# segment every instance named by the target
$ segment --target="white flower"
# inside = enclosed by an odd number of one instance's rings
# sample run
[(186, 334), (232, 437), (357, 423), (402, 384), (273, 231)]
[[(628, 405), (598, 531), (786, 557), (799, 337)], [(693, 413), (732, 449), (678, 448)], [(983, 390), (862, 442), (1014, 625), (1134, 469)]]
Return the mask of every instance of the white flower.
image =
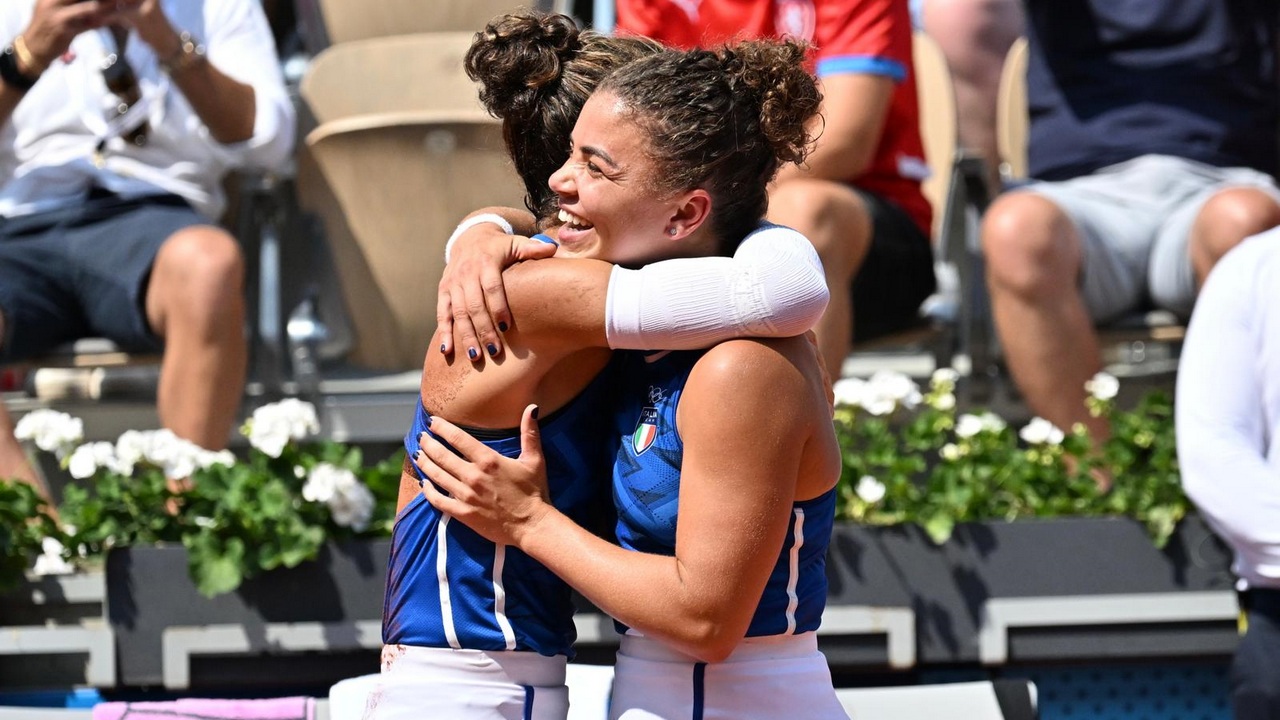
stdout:
[(189, 478), (198, 469), (208, 467), (215, 464), (234, 465), (234, 456), (226, 450), (216, 452), (203, 449), (194, 443), (178, 437), (171, 430), (162, 429), (150, 431), (127, 431), (121, 435), (115, 446), (116, 471), (130, 476), (135, 465), (143, 461), (161, 469), (167, 478), (178, 480)]
[(941, 411), (949, 411), (955, 408), (956, 404), (956, 398), (954, 394), (949, 393), (933, 396), (929, 404), (934, 408)]
[(65, 550), (63, 546), (58, 540), (51, 538), (43, 538), (42, 543), (42, 554), (36, 558), (32, 571), (37, 575), (55, 575), (72, 573), (74, 569), (66, 560), (64, 554)]
[(294, 474), (296, 478), (300, 479), (305, 478), (307, 474), (306, 470), (303, 466), (299, 465), (295, 465), (293, 469)]
[(877, 371), (869, 380), (869, 390), (873, 397), (884, 399), (891, 399), (900, 405), (909, 409), (918, 405), (922, 398), (919, 388), (911, 378), (903, 373), (891, 371)]
[(333, 519), (340, 526), (349, 527), (358, 532), (362, 532), (367, 528), (372, 516), (375, 502), (372, 492), (364, 485), (357, 481), (354, 485), (335, 495), (329, 506)]
[(302, 491), (303, 498), (310, 502), (329, 503), (338, 491), (339, 483), (346, 480), (346, 476), (350, 476), (352, 481), (355, 481), (354, 475), (348, 470), (333, 465), (329, 463), (320, 463), (313, 468), (308, 476)]
[(960, 416), (957, 421), (955, 429), (957, 437), (964, 439), (972, 438), (985, 429), (982, 418), (975, 415), (966, 413)]
[(326, 503), (334, 521), (338, 526), (350, 527), (359, 532), (367, 528), (373, 512), (375, 501), (372, 493), (350, 470), (322, 462), (312, 469), (303, 488), (302, 494), (306, 501)]
[(24, 416), (16, 425), (14, 435), (19, 441), (32, 441), (43, 451), (57, 453), (59, 458), (83, 440), (83, 421), (64, 413), (47, 409), (37, 409)]
[(958, 460), (962, 457), (962, 453), (957, 445), (953, 443), (949, 443), (940, 448), (940, 456), (945, 460), (951, 462)]
[(931, 386), (937, 388), (946, 388), (948, 391), (954, 389), (959, 377), (959, 372), (952, 368), (949, 367), (945, 368), (939, 368), (935, 370), (931, 377)]
[(1019, 433), (1020, 438), (1029, 444), (1038, 445), (1045, 444), (1056, 445), (1061, 444), (1065, 437), (1063, 431), (1044, 418), (1036, 417), (1026, 426)]
[(998, 433), (1007, 428), (1007, 423), (996, 414), (990, 412), (986, 412), (981, 415), (981, 421), (983, 426), (983, 430), (993, 433)]
[(252, 416), (246, 423), (243, 432), (248, 438), (251, 445), (271, 457), (278, 458), (282, 452), (285, 445), (291, 440), (300, 440), (319, 432), (319, 425), (314, 405), (294, 398), (289, 398), (276, 403), (265, 405), (255, 410)]
[(877, 397), (864, 400), (863, 405), (864, 409), (871, 414), (877, 416), (884, 416), (892, 414), (897, 404), (890, 398)]
[(1117, 378), (1105, 372), (1099, 372), (1093, 376), (1090, 380), (1085, 383), (1085, 389), (1092, 397), (1098, 400), (1106, 401), (1114, 399), (1118, 395), (1119, 387), (1119, 382)]
[(230, 450), (214, 451), (207, 450), (200, 448), (196, 454), (196, 463), (202, 469), (208, 468), (215, 465), (219, 465), (229, 467), (233, 466), (236, 462), (234, 454)]
[(880, 501), (884, 496), (886, 492), (885, 485), (872, 476), (863, 476), (859, 481), (855, 488), (856, 493), (860, 499), (869, 504), (874, 504)]
[(74, 479), (86, 479), (92, 477), (100, 467), (110, 470), (116, 470), (115, 446), (108, 442), (96, 442), (79, 445), (71, 455), (68, 464), (68, 470)]
[(853, 406), (858, 407), (862, 406), (866, 390), (866, 382), (857, 378), (846, 378), (834, 383), (833, 390), (836, 404)]

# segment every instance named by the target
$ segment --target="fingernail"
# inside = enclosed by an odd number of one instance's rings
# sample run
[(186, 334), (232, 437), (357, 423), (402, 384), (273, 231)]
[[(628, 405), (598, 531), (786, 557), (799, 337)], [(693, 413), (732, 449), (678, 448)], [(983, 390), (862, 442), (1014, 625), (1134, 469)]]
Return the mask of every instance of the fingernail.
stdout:
[(501, 321), (498, 323), (498, 327), (501, 332), (505, 332), (508, 330), (508, 326), (505, 321)]
[(446, 346), (443, 342), (439, 347), (439, 350), (442, 354), (446, 352)]
[(539, 409), (536, 405), (532, 410), (531, 415), (533, 419), (537, 420), (539, 416)]
[[(425, 443), (426, 436), (426, 432), (420, 432), (418, 438), (419, 446)], [(421, 454), (421, 450), (419, 450), (417, 454)]]
[(496, 356), (497, 352), (497, 348), (495, 344), (491, 343), (486, 346), (486, 348), (488, 353), (491, 357)]
[(476, 360), (479, 356), (477, 349), (471, 346), (468, 350), (468, 355), (471, 360)]

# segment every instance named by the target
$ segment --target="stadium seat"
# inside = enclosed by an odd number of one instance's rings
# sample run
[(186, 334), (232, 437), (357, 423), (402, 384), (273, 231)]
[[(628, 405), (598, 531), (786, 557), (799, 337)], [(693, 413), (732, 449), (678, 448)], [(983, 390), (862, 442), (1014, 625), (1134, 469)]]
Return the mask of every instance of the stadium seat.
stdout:
[(534, 6), (546, 10), (552, 3), (545, 2), (509, 0), (446, 0), (425, 4), (420, 0), (380, 0), (376, 2), (361, 2), (354, 0), (317, 0), (330, 43), (334, 45), (358, 40), (416, 33), (463, 31), (475, 32), (480, 29), (494, 16), (523, 7)]
[(444, 268), (443, 247), (455, 224), (469, 211), (489, 205), (522, 206), (524, 190), (510, 166), (502, 140), (500, 123), (478, 109), (462, 110), (421, 110), (350, 117), (322, 124), (306, 140), (351, 230), (349, 240), (341, 235), (330, 237), (347, 307), (357, 333), (351, 359), (364, 366), (387, 370), (407, 370), (419, 368), (435, 325), (435, 291)]
[(353, 116), (415, 110), (480, 109), (476, 86), (463, 71), (463, 59), (473, 40), (473, 32), (442, 32), (355, 41), (333, 46), (316, 56), (301, 83), (300, 92), (316, 121), (321, 124)]

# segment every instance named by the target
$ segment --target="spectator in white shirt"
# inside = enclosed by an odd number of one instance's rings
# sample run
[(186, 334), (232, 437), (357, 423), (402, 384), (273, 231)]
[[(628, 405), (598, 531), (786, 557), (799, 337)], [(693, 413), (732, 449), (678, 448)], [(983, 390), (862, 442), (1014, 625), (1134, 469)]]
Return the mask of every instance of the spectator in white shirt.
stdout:
[(1232, 698), (1236, 720), (1280, 719), (1280, 301), (1280, 232), (1279, 228), (1249, 239), (1228, 253), (1213, 269), (1201, 292), (1188, 330), (1178, 376), (1176, 414), (1179, 458), (1185, 490), (1207, 520), (1235, 552), (1234, 570), (1240, 579), (1242, 607), (1246, 611), (1247, 629), (1231, 668)]
[[(224, 447), (237, 412), (246, 369), (242, 290), (243, 260), (236, 239), (213, 223), (225, 205), (219, 182), (233, 168), (277, 169), (293, 149), (294, 113), (282, 81), (272, 37), (258, 0), (5, 0), (0, 11), (0, 165), (0, 362), (40, 356), (58, 345), (85, 336), (105, 336), (131, 352), (164, 352), (157, 406), (162, 424), (208, 449)], [(35, 478), (12, 435), (9, 418), (0, 407), (0, 477)]]

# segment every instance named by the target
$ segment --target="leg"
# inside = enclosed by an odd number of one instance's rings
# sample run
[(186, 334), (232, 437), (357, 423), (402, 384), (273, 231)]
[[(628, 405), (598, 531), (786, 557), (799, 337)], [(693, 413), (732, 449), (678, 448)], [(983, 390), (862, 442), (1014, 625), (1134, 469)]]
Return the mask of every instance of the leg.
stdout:
[(1248, 611), (1248, 630), (1237, 649), (1230, 668), (1231, 701), (1235, 720), (1273, 720), (1280, 717), (1280, 627), (1272, 617), (1260, 612)]
[(959, 138), (962, 146), (980, 152), (987, 161), (992, 189), (999, 187), (998, 167), (1000, 163), (996, 139), (996, 111), (999, 80), (1005, 57), (1013, 43), (1023, 31), (1024, 22), (1020, 0), (927, 0), (924, 7), (924, 29), (940, 46), (952, 71), (959, 122)]
[(1000, 198), (989, 210), (981, 228), (995, 322), (1015, 381), (1032, 410), (1065, 430), (1077, 422), (1086, 424), (1094, 438), (1105, 437), (1106, 425), (1087, 414), (1083, 384), (1102, 367), (1097, 338), (1078, 283), (1083, 263), (1082, 241), (1073, 223), (1056, 203), (1032, 193), (1016, 193)]
[[(21, 445), (14, 436), (14, 423), (4, 404), (0, 402), (0, 478), (17, 480), (32, 485), (45, 500), (50, 500), (49, 492), (30, 463)], [(0, 338), (5, 337), (5, 318), (0, 313)]]
[(183, 437), (211, 450), (225, 447), (241, 401), (247, 361), (247, 351), (243, 328), (244, 314), (243, 287), (244, 263), (237, 243), (227, 232), (213, 226), (191, 226), (178, 231), (165, 240), (155, 259), (145, 298), (146, 318), (152, 330), (166, 341), (158, 393), (159, 416), (163, 425)]
[(852, 281), (867, 254), (872, 236), (872, 222), (867, 209), (855, 192), (847, 186), (829, 181), (802, 179), (779, 183), (770, 194), (769, 220), (792, 228), (806, 235), (815, 246), (823, 263), (830, 295), (827, 310), (815, 329), (820, 350), (829, 369), (837, 380), (845, 357), (850, 350), (853, 328)]
[(1246, 238), (1280, 225), (1280, 208), (1273, 195), (1257, 188), (1237, 187), (1219, 191), (1207, 200), (1195, 218), (1189, 234), (1189, 250), (1194, 270), (1197, 289), (1201, 286), (1215, 264), (1229, 251)]

